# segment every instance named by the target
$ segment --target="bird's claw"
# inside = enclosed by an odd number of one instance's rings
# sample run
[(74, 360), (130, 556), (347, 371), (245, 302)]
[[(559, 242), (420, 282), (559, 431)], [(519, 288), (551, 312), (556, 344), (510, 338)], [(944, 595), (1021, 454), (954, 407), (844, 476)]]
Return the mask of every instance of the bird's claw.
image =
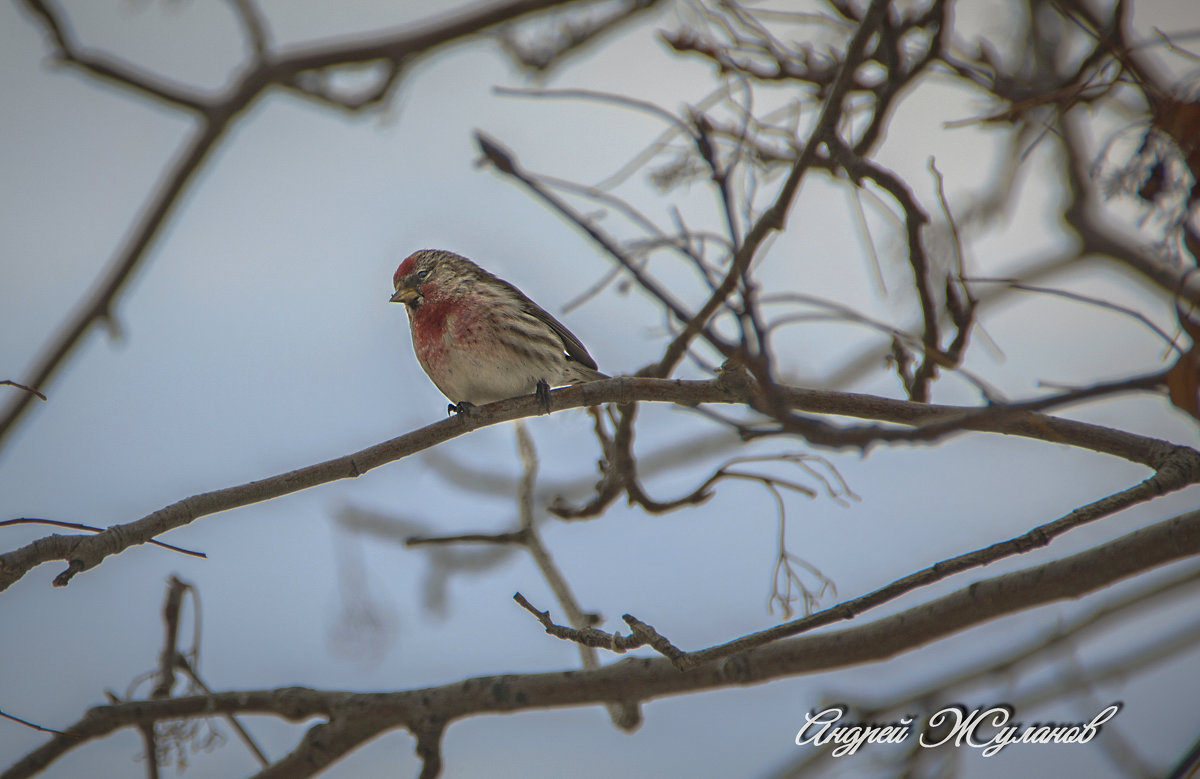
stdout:
[(474, 404), (466, 401), (461, 401), (456, 404), (448, 404), (448, 408), (447, 410), (448, 416), (452, 414), (462, 416), (464, 415), (469, 416), (472, 412), (474, 408)]
[(549, 392), (550, 394), (550, 388), (547, 382), (543, 378), (537, 382), (534, 394), (542, 405), (545, 414), (551, 413)]

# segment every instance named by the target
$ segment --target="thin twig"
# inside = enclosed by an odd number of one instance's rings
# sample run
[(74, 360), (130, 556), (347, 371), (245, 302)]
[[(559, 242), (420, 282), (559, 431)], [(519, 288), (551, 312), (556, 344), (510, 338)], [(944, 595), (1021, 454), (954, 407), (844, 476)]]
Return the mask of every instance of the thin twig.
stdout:
[(41, 392), (35, 388), (10, 380), (0, 380), (0, 385), (12, 386), (37, 396), (41, 401), (46, 401), (47, 397)]
[(37, 731), (51, 733), (61, 736), (72, 738), (80, 738), (75, 734), (66, 732), (43, 726), (37, 724), (0, 710), (0, 717), (4, 718)]
[[(7, 520), (0, 520), (0, 527), (12, 526), (24, 524), (38, 524), (97, 533), (104, 533), (106, 529), (85, 524), (40, 518), (15, 518)], [(148, 539), (146, 543), (183, 554), (203, 559), (207, 559), (206, 553), (186, 549), (153, 539)]]

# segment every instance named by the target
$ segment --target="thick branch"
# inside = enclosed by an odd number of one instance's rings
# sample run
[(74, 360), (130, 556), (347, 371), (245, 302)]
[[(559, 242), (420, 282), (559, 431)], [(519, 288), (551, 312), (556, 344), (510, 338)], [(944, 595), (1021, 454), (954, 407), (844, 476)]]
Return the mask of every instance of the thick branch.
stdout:
[[(325, 766), (369, 738), (391, 728), (406, 728), (421, 735), (431, 726), (474, 715), (605, 703), (614, 699), (645, 700), (748, 684), (883, 660), (998, 617), (1067, 598), (1077, 598), (1154, 567), (1200, 553), (1200, 511), (1193, 511), (1066, 558), (977, 582), (938, 599), (858, 627), (788, 639), (682, 673), (664, 658), (632, 658), (595, 670), (480, 677), (438, 687), (387, 693), (353, 693), (296, 688), (234, 692), (152, 701), (135, 701), (93, 708), (79, 722), (9, 768), (0, 779), (31, 777), (75, 746), (122, 728), (162, 720), (233, 713), (274, 715), (293, 720), (323, 715), (331, 722), (311, 728), (305, 741), (322, 740), (319, 755), (303, 765)], [(284, 775), (277, 763), (263, 775)]]
[[(339, 479), (350, 478), (483, 427), (545, 413), (540, 400), (531, 395), (485, 405), (472, 414), (450, 418), (348, 455), (264, 479), (189, 497), (127, 524), (112, 526), (95, 536), (49, 536), (0, 556), (0, 590), (5, 589), (34, 567), (53, 560), (68, 561), (68, 566), (55, 580), (55, 586), (65, 586), (76, 573), (95, 567), (105, 558), (204, 516), (268, 500)], [(828, 430), (825, 445), (857, 448), (888, 441), (932, 441), (966, 430), (997, 432), (1085, 448), (1141, 463), (1157, 470), (1170, 463), (1181, 463), (1167, 482), (1173, 490), (1200, 479), (1200, 453), (1186, 447), (1109, 428), (1025, 411), (1007, 411), (1002, 407), (970, 408), (913, 403), (865, 395), (774, 387), (774, 398), (795, 410), (857, 417), (914, 426), (931, 425), (937, 435), (877, 425), (840, 428), (821, 422)], [(655, 401), (695, 405), (701, 403), (749, 403), (759, 393), (753, 384), (717, 380), (699, 381), (618, 378), (555, 390), (549, 396), (552, 411), (616, 402)]]

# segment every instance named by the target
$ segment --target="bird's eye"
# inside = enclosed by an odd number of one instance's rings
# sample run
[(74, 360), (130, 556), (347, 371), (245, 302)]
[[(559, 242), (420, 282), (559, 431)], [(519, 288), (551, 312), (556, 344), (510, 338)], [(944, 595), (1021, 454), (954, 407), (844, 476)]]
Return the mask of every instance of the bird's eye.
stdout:
[(430, 269), (424, 269), (416, 273), (416, 279), (419, 281), (424, 281), (428, 277), (430, 273)]

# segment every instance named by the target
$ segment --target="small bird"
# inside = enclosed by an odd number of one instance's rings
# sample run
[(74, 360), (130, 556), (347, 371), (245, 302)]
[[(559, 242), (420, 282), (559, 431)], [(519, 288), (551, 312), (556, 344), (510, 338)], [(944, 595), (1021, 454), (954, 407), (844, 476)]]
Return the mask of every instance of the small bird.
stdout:
[(450, 401), (449, 411), (467, 414), (473, 406), (536, 392), (549, 412), (548, 388), (610, 378), (597, 370), (596, 363), (581, 342), (562, 324), (513, 285), (493, 275), (463, 256), (444, 250), (426, 249), (413, 253), (400, 264), (393, 277), (394, 291), (390, 301), (406, 305), (415, 353), (427, 376)]

